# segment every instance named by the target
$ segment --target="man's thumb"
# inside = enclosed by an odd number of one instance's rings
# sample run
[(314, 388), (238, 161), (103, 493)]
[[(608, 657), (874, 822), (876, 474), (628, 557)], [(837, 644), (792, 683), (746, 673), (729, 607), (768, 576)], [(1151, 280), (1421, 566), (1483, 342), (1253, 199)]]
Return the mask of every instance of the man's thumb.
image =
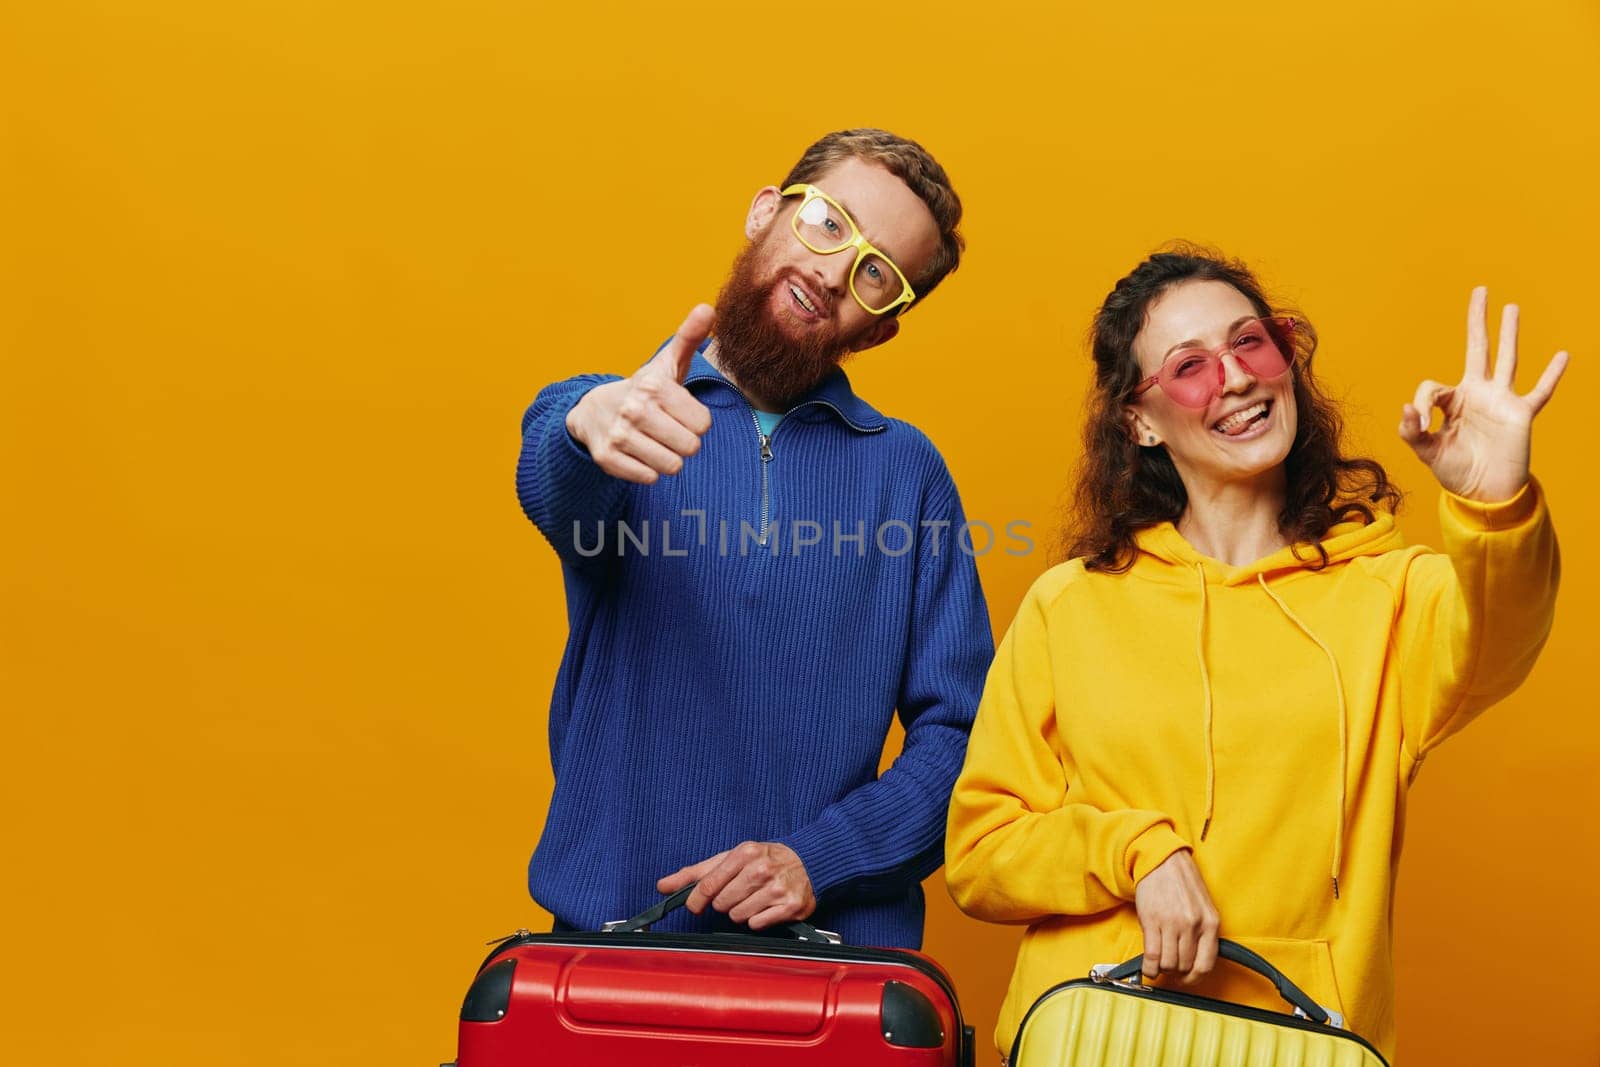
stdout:
[(677, 382), (682, 383), (689, 371), (693, 355), (711, 332), (715, 315), (714, 310), (709, 304), (699, 304), (688, 315), (658, 357), (672, 373)]

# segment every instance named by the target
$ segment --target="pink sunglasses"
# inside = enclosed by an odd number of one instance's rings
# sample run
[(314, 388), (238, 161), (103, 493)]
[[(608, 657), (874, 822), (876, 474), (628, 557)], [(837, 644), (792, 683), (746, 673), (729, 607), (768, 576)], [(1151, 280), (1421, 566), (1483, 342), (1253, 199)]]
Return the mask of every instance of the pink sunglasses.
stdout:
[(1204, 408), (1222, 390), (1226, 373), (1222, 357), (1231, 354), (1243, 369), (1257, 378), (1272, 379), (1285, 373), (1293, 359), (1293, 337), (1300, 324), (1294, 317), (1277, 316), (1248, 320), (1240, 324), (1229, 342), (1214, 349), (1191, 346), (1180, 349), (1167, 358), (1158, 372), (1138, 384), (1131, 396), (1137, 398), (1159, 383), (1163, 392), (1178, 404), (1195, 409)]

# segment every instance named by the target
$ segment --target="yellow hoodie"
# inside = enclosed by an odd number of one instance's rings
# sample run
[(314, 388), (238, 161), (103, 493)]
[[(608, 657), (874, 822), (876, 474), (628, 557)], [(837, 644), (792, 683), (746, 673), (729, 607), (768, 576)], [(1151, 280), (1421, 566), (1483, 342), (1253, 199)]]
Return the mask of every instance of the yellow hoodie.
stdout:
[[(951, 893), (964, 912), (986, 921), (1028, 924), (996, 1031), (996, 1046), (1007, 1052), (1026, 1008), (1049, 986), (1139, 954), (1143, 941), (1133, 902), (1136, 883), (1178, 849), (1190, 848), (1221, 916), (1221, 934), (1255, 949), (1392, 1060), (1395, 1042), (1391, 913), (1407, 790), (1430, 749), (1521, 683), (1550, 628), (1559, 572), (1557, 541), (1539, 489), (1532, 483), (1509, 501), (1484, 505), (1445, 493), (1441, 505), (1445, 553), (1405, 546), (1391, 516), (1336, 526), (1322, 542), (1332, 562), (1320, 571), (1288, 548), (1245, 567), (1229, 566), (1198, 554), (1170, 523), (1140, 532), (1135, 565), (1121, 575), (1089, 572), (1078, 559), (1050, 569), (1032, 586), (994, 659), (949, 813), (946, 873)], [(1285, 1011), (1269, 983), (1221, 960), (1193, 992)]]

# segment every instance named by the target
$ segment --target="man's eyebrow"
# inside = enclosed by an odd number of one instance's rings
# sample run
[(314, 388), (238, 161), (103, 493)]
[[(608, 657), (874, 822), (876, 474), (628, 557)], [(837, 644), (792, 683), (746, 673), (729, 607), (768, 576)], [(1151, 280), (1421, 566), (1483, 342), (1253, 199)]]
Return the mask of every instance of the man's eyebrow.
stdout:
[[(862, 236), (867, 237), (860, 227), (859, 216), (855, 210), (851, 208), (843, 198), (835, 196), (834, 199), (846, 213), (854, 223), (858, 232), (862, 232)], [(899, 262), (899, 257), (883, 243), (867, 238), (868, 242), (885, 255), (898, 266)]]
[[(1202, 340), (1191, 338), (1177, 343), (1170, 347), (1163, 356), (1163, 360), (1170, 357), (1173, 352), (1179, 349), (1189, 347), (1205, 347)], [(1240, 317), (1229, 324), (1225, 332), (1229, 335), (1242, 324), (1258, 317), (1252, 314)]]

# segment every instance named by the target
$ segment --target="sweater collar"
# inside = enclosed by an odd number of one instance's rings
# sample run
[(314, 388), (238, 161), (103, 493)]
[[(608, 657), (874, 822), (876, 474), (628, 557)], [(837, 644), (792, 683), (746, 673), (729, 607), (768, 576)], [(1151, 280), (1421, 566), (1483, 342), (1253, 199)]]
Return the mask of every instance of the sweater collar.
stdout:
[[(846, 424), (858, 432), (869, 433), (881, 431), (886, 427), (886, 418), (854, 392), (844, 371), (836, 367), (821, 382), (782, 413), (786, 416), (813, 405), (830, 410)], [(705, 352), (711, 342), (709, 338), (695, 351), (684, 385), (699, 381), (714, 381), (722, 384), (743, 398), (743, 394), (705, 358)]]

